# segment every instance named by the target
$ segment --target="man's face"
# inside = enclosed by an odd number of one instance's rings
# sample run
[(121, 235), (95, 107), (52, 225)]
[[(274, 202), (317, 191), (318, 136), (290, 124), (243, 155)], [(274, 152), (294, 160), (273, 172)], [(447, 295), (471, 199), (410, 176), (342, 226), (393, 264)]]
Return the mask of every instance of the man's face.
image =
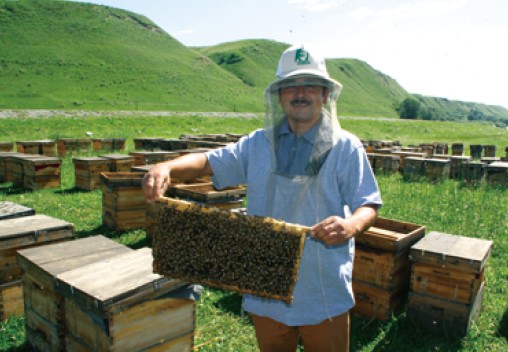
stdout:
[(289, 85), (280, 89), (279, 100), (282, 108), (287, 117), (299, 123), (314, 123), (319, 120), (321, 110), (323, 105), (328, 98), (329, 91), (322, 86), (322, 81), (305, 78), (298, 78), (289, 83)]

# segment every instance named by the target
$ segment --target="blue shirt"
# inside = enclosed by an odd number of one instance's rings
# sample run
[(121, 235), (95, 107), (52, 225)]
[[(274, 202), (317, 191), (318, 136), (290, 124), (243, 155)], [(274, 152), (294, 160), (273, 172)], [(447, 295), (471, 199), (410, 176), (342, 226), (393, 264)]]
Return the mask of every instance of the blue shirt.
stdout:
[[(293, 304), (287, 304), (282, 301), (244, 295), (243, 308), (247, 311), (262, 316), (266, 316), (290, 326), (309, 325), (317, 324), (328, 318), (341, 314), (351, 309), (354, 304), (354, 298), (352, 288), (352, 270), (354, 251), (354, 240), (335, 246), (326, 246), (321, 242), (307, 237), (298, 272), (298, 277), (293, 294)], [(319, 221), (333, 215), (344, 217), (361, 206), (371, 204), (381, 205), (380, 193), (362, 144), (356, 137), (342, 129), (339, 141), (330, 152), (318, 176), (316, 195), (320, 194), (319, 201), (315, 202), (310, 198), (290, 205), (296, 208), (294, 214), (298, 214), (298, 221), (283, 219), (289, 222), (296, 222), (305, 226), (312, 226)], [(268, 190), (271, 164), (270, 155), (270, 144), (264, 130), (258, 130), (245, 137), (235, 144), (208, 152), (207, 156), (213, 171), (213, 182), (218, 189), (239, 184), (247, 184), (247, 215), (274, 216), (267, 213)], [(278, 147), (286, 150), (278, 150), (279, 155), (292, 155), (298, 159), (297, 151), (312, 150), (312, 142), (302, 135), (298, 141), (290, 133), (286, 136), (282, 136)], [(286, 168), (291, 173), (301, 174), (301, 168), (282, 162), (280, 166)], [(287, 206), (285, 197), (275, 197), (274, 209)], [(295, 140), (297, 145), (295, 153), (286, 149), (292, 146)]]

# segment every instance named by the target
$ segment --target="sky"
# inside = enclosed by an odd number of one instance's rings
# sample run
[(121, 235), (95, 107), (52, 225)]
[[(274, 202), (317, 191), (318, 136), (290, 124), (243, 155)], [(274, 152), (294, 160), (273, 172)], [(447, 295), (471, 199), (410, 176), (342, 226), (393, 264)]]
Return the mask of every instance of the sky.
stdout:
[(503, 0), (273, 0), (88, 0), (93, 3), (106, 5), (131, 11), (146, 16), (174, 38), (186, 46), (211, 46), (226, 42), (248, 39), (268, 39), (290, 44), (307, 43), (321, 51), (326, 58), (355, 58), (366, 62), (375, 69), (393, 78), (409, 93), (508, 107), (508, 88), (505, 92), (508, 80), (508, 1)]

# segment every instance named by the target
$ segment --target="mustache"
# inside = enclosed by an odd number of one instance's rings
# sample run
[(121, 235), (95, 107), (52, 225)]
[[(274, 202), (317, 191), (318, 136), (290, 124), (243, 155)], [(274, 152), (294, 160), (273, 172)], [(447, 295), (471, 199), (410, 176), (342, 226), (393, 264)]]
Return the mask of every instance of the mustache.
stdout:
[(297, 104), (301, 104), (303, 103), (310, 104), (310, 101), (304, 98), (297, 98), (290, 101), (292, 102), (290, 102), (292, 105)]

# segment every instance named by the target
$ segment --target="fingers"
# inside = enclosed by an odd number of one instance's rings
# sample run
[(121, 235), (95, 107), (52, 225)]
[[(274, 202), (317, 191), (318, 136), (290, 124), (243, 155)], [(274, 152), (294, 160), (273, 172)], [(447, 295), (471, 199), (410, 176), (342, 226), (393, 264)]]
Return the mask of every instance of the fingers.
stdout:
[(169, 173), (161, 172), (157, 172), (155, 169), (154, 172), (151, 171), (146, 174), (145, 175), (142, 182), (142, 186), (145, 198), (147, 202), (151, 203), (164, 196), (165, 193), (169, 186), (170, 182)]
[(332, 216), (315, 225), (312, 229), (312, 236), (328, 245), (335, 245), (340, 244), (348, 240), (351, 236), (348, 231), (347, 221), (337, 216)]

